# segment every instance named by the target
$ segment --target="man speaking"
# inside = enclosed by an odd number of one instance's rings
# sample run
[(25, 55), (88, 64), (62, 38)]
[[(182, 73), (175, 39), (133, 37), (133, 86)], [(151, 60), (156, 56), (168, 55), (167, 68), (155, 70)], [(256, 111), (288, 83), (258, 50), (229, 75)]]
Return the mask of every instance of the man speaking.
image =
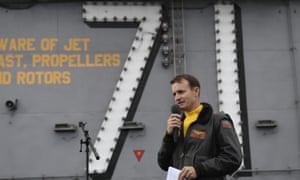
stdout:
[(174, 167), (180, 170), (178, 180), (224, 180), (226, 175), (235, 172), (240, 166), (242, 158), (240, 144), (237, 137), (232, 120), (229, 115), (222, 113), (213, 113), (213, 109), (208, 103), (200, 102), (200, 83), (194, 76), (186, 74), (175, 76), (175, 78), (171, 81), (171, 87), (175, 102), (181, 111), (177, 110), (175, 106), (171, 108), (171, 113), (167, 121), (167, 128), (166, 133), (163, 138), (162, 143), (157, 158), (159, 166), (164, 170), (168, 170), (170, 166)]

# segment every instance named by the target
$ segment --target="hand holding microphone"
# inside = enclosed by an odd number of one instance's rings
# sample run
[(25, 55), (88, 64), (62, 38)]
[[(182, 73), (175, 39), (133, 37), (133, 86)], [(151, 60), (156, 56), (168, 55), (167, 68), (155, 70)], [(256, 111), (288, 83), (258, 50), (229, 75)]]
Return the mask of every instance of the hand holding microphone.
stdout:
[(169, 132), (169, 134), (171, 130), (173, 134), (173, 136), (174, 142), (176, 143), (178, 142), (179, 130), (181, 126), (181, 116), (182, 112), (179, 106), (180, 105), (174, 104), (171, 108), (171, 113), (170, 117), (168, 121), (168, 127), (169, 129), (173, 128), (173, 132), (171, 129)]

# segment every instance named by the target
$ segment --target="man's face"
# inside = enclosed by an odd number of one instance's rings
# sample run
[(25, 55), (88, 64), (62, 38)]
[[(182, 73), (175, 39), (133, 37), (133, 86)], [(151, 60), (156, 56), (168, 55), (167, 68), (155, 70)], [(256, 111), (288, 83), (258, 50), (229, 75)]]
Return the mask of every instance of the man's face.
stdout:
[(171, 85), (172, 91), (175, 101), (175, 103), (179, 105), (182, 110), (189, 112), (195, 109), (199, 104), (199, 97), (198, 97), (200, 89), (197, 87), (191, 88), (187, 80), (184, 79), (180, 81), (182, 82), (176, 82)]

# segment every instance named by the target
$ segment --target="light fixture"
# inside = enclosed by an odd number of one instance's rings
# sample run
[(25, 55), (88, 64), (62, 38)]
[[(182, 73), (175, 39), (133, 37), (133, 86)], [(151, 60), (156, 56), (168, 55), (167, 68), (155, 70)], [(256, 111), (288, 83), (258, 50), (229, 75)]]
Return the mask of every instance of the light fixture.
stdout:
[(168, 23), (164, 22), (161, 24), (162, 31), (163, 30), (165, 32), (169, 31), (168, 30)]
[(8, 110), (13, 111), (17, 110), (18, 105), (16, 104), (18, 104), (18, 100), (16, 99), (14, 100), (7, 100), (5, 103), (5, 104), (8, 109)]
[(162, 42), (164, 43), (168, 43), (169, 39), (169, 35), (167, 33), (163, 33), (165, 34), (162, 34)]
[(168, 56), (169, 52), (169, 47), (167, 45), (163, 45), (165, 46), (162, 46), (162, 53), (164, 56)]
[(162, 60), (162, 66), (165, 68), (169, 67), (170, 63), (169, 61), (169, 57), (164, 57)]

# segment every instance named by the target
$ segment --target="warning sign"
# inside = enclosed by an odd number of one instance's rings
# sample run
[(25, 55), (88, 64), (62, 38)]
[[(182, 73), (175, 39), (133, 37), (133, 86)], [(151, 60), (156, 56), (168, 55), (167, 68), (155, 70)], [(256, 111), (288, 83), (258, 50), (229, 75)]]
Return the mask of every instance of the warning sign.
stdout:
[(144, 153), (144, 150), (133, 150), (134, 153), (138, 161), (140, 162), (141, 159)]

